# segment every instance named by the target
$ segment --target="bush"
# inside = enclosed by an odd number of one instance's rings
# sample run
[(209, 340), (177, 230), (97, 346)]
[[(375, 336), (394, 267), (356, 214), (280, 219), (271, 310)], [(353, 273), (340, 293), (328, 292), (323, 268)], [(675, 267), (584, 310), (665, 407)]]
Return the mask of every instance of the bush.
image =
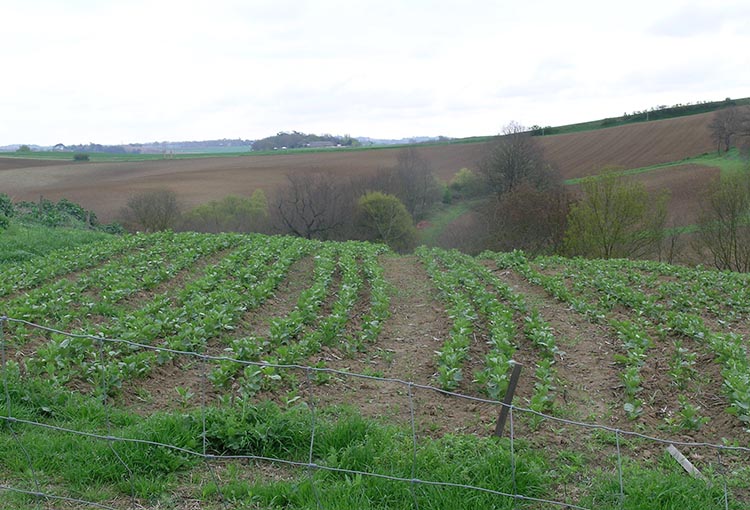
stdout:
[(387, 244), (393, 249), (399, 251), (407, 251), (415, 245), (417, 233), (411, 216), (404, 205), (397, 197), (379, 192), (371, 192), (361, 196), (357, 203), (357, 224), (364, 239), (377, 242), (383, 242)]
[(454, 176), (450, 182), (449, 187), (455, 198), (472, 198), (483, 194), (483, 181), (478, 175), (468, 168), (461, 168)]
[(256, 190), (251, 197), (228, 196), (221, 200), (208, 203), (194, 208), (184, 216), (182, 226), (187, 229), (206, 232), (265, 232), (268, 228), (268, 204), (265, 193), (261, 190)]
[(0, 192), (0, 215), (8, 218), (13, 217), (15, 213), (15, 210), (12, 201), (8, 195)]
[(90, 159), (88, 154), (82, 153), (78, 153), (74, 154), (73, 159), (75, 161), (89, 161)]
[(568, 228), (565, 234), (565, 247), (569, 254), (595, 258), (633, 258), (644, 257), (655, 254), (658, 250), (664, 236), (668, 191), (652, 197), (642, 184), (628, 179), (612, 171), (585, 180), (582, 184), (583, 197), (572, 206), (568, 219)]

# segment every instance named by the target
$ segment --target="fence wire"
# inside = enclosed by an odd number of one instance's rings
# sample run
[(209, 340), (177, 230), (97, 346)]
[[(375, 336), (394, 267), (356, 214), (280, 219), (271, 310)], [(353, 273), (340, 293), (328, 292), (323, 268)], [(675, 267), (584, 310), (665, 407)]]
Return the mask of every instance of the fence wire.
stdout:
[[(47, 508), (54, 508), (54, 502), (72, 503), (86, 507), (117, 510), (119, 508), (83, 499), (57, 495), (43, 490), (31, 457), (15, 429), (15, 425), (33, 427), (106, 442), (117, 460), (126, 470), (130, 487), (129, 508), (145, 508), (138, 503), (131, 468), (115, 448), (116, 444), (129, 443), (163, 448), (202, 460), (216, 488), (220, 504), (229, 509), (228, 502), (222, 493), (218, 476), (211, 463), (225, 461), (261, 462), (304, 469), (307, 473), (317, 508), (324, 509), (314, 474), (318, 470), (341, 474), (373, 478), (408, 484), (415, 509), (419, 509), (416, 490), (419, 485), (462, 489), (511, 499), (515, 502), (529, 502), (576, 510), (595, 510), (567, 502), (519, 494), (517, 487), (514, 412), (586, 430), (599, 430), (614, 434), (617, 460), (616, 466), (619, 494), (616, 495), (619, 508), (623, 508), (626, 497), (622, 461), (621, 442), (623, 438), (635, 438), (662, 445), (675, 445), (687, 448), (705, 448), (715, 450), (718, 461), (718, 471), (723, 487), (723, 501), (725, 508), (729, 510), (729, 497), (726, 468), (722, 462), (722, 452), (750, 453), (750, 448), (737, 445), (682, 441), (661, 438), (605, 425), (581, 422), (553, 416), (499, 401), (467, 395), (396, 378), (383, 377), (322, 367), (249, 361), (144, 344), (123, 339), (107, 338), (101, 336), (68, 332), (16, 318), (0, 316), (0, 353), (5, 391), (5, 415), (0, 417), (26, 459), (34, 490), (0, 482), (0, 490), (31, 496), (45, 502)], [(74, 339), (88, 339), (96, 342), (102, 364), (106, 361), (106, 344), (118, 344), (144, 350), (194, 358), (201, 365), (200, 394), (202, 436), (199, 450), (143, 439), (112, 435), (106, 377), (102, 372), (100, 391), (105, 411), (107, 434), (100, 434), (14, 417), (8, 383), (6, 341), (3, 328), (6, 323), (14, 323), (33, 329)], [(305, 389), (310, 416), (311, 437), (306, 462), (258, 455), (221, 455), (209, 453), (207, 446), (206, 410), (207, 406), (206, 363), (228, 361), (242, 366), (267, 367), (279, 370), (301, 370), (305, 375)], [(408, 401), (412, 454), (411, 478), (382, 473), (347, 469), (315, 463), (314, 451), (316, 432), (316, 410), (312, 379), (314, 372), (370, 381), (375, 383), (400, 385), (405, 388)], [(415, 424), (415, 411), (414, 388), (456, 399), (508, 408), (510, 429), (509, 440), (511, 471), (513, 493), (490, 488), (441, 480), (419, 479), (417, 471), (418, 437)]]

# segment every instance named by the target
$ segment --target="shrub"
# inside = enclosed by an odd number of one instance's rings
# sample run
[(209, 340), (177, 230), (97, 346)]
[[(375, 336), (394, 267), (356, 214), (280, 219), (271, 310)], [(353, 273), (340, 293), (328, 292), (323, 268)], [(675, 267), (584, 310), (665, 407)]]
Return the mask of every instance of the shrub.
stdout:
[(666, 215), (667, 191), (653, 197), (648, 193), (643, 185), (611, 171), (588, 179), (582, 183), (583, 197), (572, 206), (568, 219), (568, 228), (565, 233), (565, 246), (569, 254), (597, 258), (635, 258), (648, 256), (657, 252), (663, 238)]
[(370, 192), (360, 197), (357, 203), (357, 224), (363, 237), (367, 240), (386, 243), (396, 251), (405, 251), (413, 247), (416, 241), (416, 230), (411, 216), (404, 205), (397, 197), (379, 192)]
[(483, 192), (483, 181), (478, 175), (468, 168), (461, 168), (454, 176), (450, 182), (449, 189), (453, 192), (453, 196), (457, 198), (470, 198), (481, 195)]
[(0, 192), (0, 216), (3, 216), (7, 218), (14, 217), (15, 211), (12, 201), (8, 195)]
[(188, 212), (183, 219), (183, 226), (188, 229), (209, 232), (262, 232), (268, 229), (268, 203), (265, 193), (261, 190), (256, 190), (250, 198), (232, 195), (218, 201), (212, 201), (197, 207)]
[(73, 159), (75, 161), (89, 161), (90, 159), (88, 154), (82, 153), (78, 153), (74, 154)]

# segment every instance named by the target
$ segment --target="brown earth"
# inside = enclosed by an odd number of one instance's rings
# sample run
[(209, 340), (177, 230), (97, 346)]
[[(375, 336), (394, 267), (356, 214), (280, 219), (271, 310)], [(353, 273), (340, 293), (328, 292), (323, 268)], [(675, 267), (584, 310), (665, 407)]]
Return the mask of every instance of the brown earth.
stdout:
[(644, 184), (647, 192), (655, 192), (666, 189), (670, 191), (670, 196), (668, 207), (667, 225), (688, 225), (696, 223), (701, 210), (697, 206), (702, 200), (711, 182), (719, 178), (720, 172), (718, 168), (692, 164), (672, 167), (648, 172), (637, 175), (636, 179)]
[(715, 150), (708, 127), (714, 113), (708, 113), (693, 116), (620, 126), (607, 129), (545, 137), (541, 139), (547, 156), (557, 167), (565, 179), (575, 178), (599, 173), (602, 167), (612, 165), (627, 168), (637, 168), (679, 160)]
[[(175, 191), (185, 207), (190, 207), (231, 194), (250, 195), (256, 188), (271, 192), (285, 182), (285, 174), (325, 169), (343, 178), (371, 174), (379, 169), (395, 165), (399, 149), (385, 149), (301, 153), (129, 162), (87, 163), (0, 158), (0, 192), (6, 193), (16, 200), (37, 200), (40, 195), (53, 200), (67, 198), (95, 211), (102, 221), (113, 221), (131, 194), (151, 189), (169, 188)], [(704, 114), (686, 117), (617, 127), (592, 131), (539, 138), (547, 157), (559, 170), (564, 179), (596, 174), (604, 165), (615, 165), (632, 168), (679, 160), (713, 150), (707, 126), (713, 114)], [(475, 169), (488, 148), (484, 142), (418, 147), (420, 154), (429, 161), (438, 177), (447, 182), (462, 166)], [(670, 180), (665, 185), (681, 185)]]

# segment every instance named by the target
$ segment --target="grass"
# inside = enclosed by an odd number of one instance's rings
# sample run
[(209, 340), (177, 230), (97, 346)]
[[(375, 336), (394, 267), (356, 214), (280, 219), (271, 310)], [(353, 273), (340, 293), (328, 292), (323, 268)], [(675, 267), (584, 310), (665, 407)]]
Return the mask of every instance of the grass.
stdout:
[[(0, 477), (5, 485), (35, 491), (35, 479), (43, 492), (110, 504), (135, 496), (139, 505), (160, 507), (182, 493), (199, 500), (201, 508), (223, 508), (227, 501), (232, 508), (357, 509), (485, 509), (538, 508), (508, 497), (452, 486), (436, 486), (368, 476), (362, 473), (374, 473), (411, 480), (439, 481), (483, 487), (495, 491), (575, 503), (598, 509), (661, 509), (698, 510), (723, 508), (723, 486), (717, 473), (705, 472), (712, 484), (688, 476), (668, 457), (649, 463), (623, 457), (624, 501), (620, 507), (620, 486), (615, 464), (592, 468), (586, 455), (575, 451), (550, 452), (517, 439), (511, 453), (509, 440), (456, 434), (437, 438), (419, 437), (415, 450), (410, 430), (365, 418), (345, 407), (316, 408), (313, 463), (342, 471), (275, 465), (282, 476), (264, 476), (252, 461), (224, 461), (215, 465), (222, 476), (206, 476), (206, 466), (199, 456), (150, 444), (105, 440), (16, 423), (11, 427), (0, 421)], [(47, 380), (22, 378), (17, 364), (9, 362), (0, 393), (10, 397), (7, 407), (15, 418), (117, 438), (130, 438), (166, 444), (198, 452), (202, 451), (203, 419), (207, 452), (216, 455), (253, 455), (278, 458), (306, 464), (310, 453), (312, 415), (306, 403), (283, 407), (269, 401), (234, 401), (199, 409), (164, 412), (141, 416), (90, 397), (64, 389)], [(37, 509), (40, 499), (8, 491), (0, 491), (0, 508)], [(574, 502), (566, 495), (572, 483), (578, 496)], [(730, 496), (730, 509), (744, 508)]]
[[(685, 165), (699, 165), (719, 168), (723, 174), (741, 172), (748, 168), (748, 161), (742, 157), (737, 149), (733, 148), (726, 154), (706, 153), (698, 156), (686, 158), (681, 160), (657, 164), (648, 166), (617, 171), (615, 173), (623, 176), (640, 174)], [(564, 184), (569, 185), (576, 185), (592, 176), (564, 180)]]
[(437, 242), (439, 237), (448, 225), (467, 212), (478, 202), (477, 201), (458, 201), (452, 204), (441, 207), (441, 208), (427, 218), (429, 225), (418, 232), (419, 238), (418, 237), (419, 244), (423, 244), (429, 246), (434, 246)]
[[(151, 503), (176, 489), (177, 474), (202, 467), (200, 457), (148, 444), (107, 441), (16, 423), (11, 434), (7, 426), (0, 427), (0, 477), (15, 486), (33, 490), (35, 473), (44, 490), (59, 494), (62, 486), (69, 497), (90, 499), (102, 503), (117, 496), (126, 497), (135, 489), (137, 499)], [(508, 442), (470, 436), (448, 436), (438, 439), (422, 439), (414, 458), (411, 434), (403, 429), (368, 420), (345, 408), (317, 409), (313, 460), (316, 464), (342, 470), (379, 473), (411, 479), (413, 462), (419, 478), (475, 485), (505, 492), (513, 491)], [(315, 508), (317, 495), (325, 508), (413, 508), (415, 496), (422, 508), (513, 508), (513, 500), (482, 492), (419, 485), (413, 494), (409, 483), (318, 469), (311, 480), (305, 470), (296, 470), (292, 481), (251, 482), (243, 476), (218, 487), (215, 481), (202, 488), (202, 497), (208, 503), (219, 503), (219, 493), (238, 502), (277, 506), (283, 501), (288, 508)], [(180, 413), (157, 413), (143, 418), (119, 409), (107, 408), (97, 399), (62, 390), (45, 380), (22, 381), (11, 366), (8, 387), (14, 417), (87, 432), (145, 440), (200, 451), (203, 415), (200, 410)], [(283, 409), (271, 402), (243, 402), (205, 408), (207, 452), (219, 455), (258, 455), (307, 463), (311, 437), (311, 414), (306, 404)], [(543, 495), (545, 463), (540, 454), (516, 444), (516, 487), (526, 495)], [(11, 499), (20, 508), (31, 508), (34, 499), (0, 491), (0, 507)]]
[(54, 228), (38, 225), (26, 225), (12, 220), (7, 230), (0, 230), (0, 264), (24, 261), (40, 255), (46, 254), (54, 250), (68, 248), (105, 239), (111, 235), (98, 231), (76, 228)]

